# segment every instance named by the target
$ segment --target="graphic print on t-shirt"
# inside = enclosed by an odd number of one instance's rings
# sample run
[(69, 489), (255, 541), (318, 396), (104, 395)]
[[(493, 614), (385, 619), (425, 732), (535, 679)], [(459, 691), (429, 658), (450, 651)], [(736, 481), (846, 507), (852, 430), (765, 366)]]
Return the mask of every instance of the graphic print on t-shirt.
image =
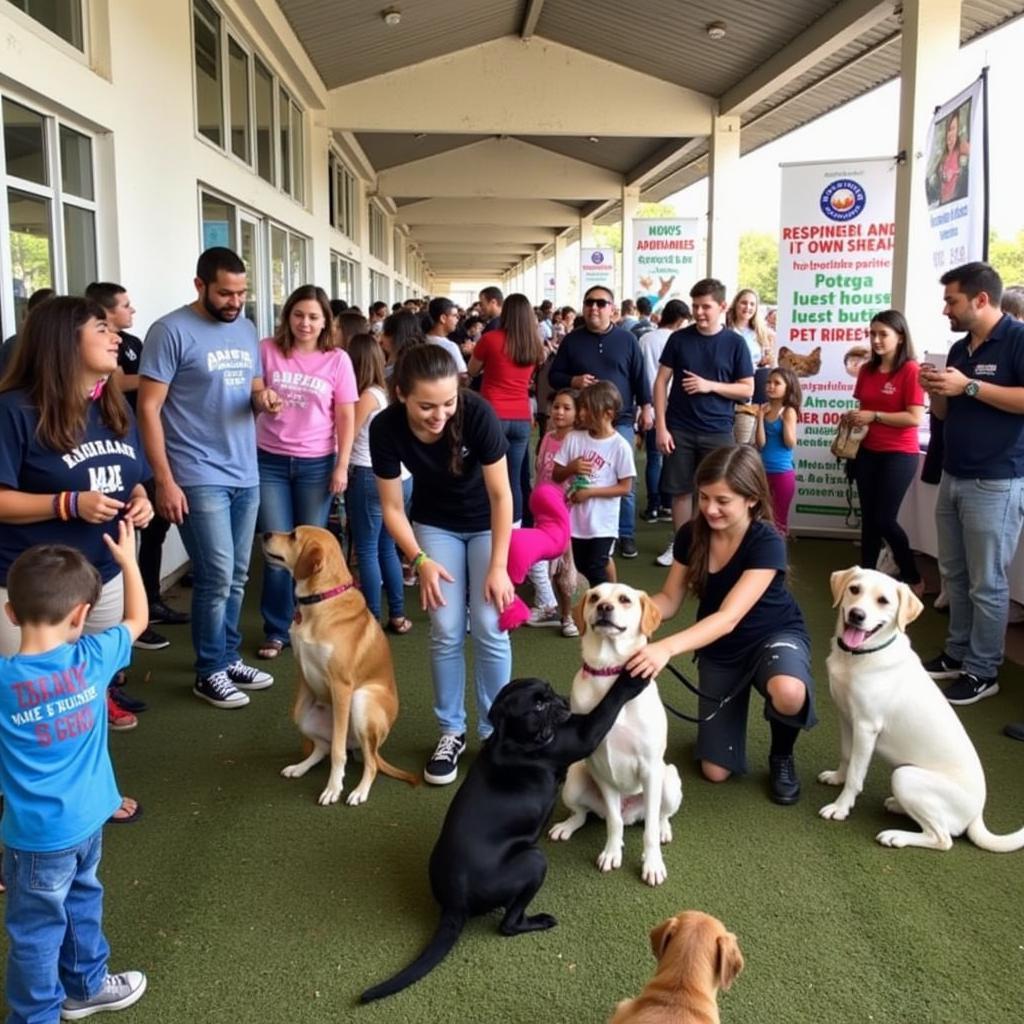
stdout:
[(330, 382), (319, 376), (295, 371), (274, 369), (271, 373), (268, 385), (280, 396), (285, 406), (304, 409), (309, 405), (309, 395), (329, 396), (332, 390)]
[[(118, 440), (100, 440), (86, 442), (62, 456), (62, 461), (71, 469), (91, 459), (98, 459), (113, 455), (135, 462), (136, 454), (134, 446)], [(125, 490), (121, 462), (86, 467), (89, 474), (89, 490), (107, 494), (119, 493)]]
[(50, 672), (49, 676), (17, 681), (10, 684), (18, 709), (9, 715), (14, 726), (33, 726), (37, 745), (44, 747), (85, 734), (92, 729), (94, 722), (94, 711), (89, 705), (97, 698), (97, 688), (86, 679), (84, 662), (72, 665), (66, 670)]
[(222, 374), (224, 384), (229, 387), (238, 387), (243, 386), (248, 389), (253, 375), (253, 360), (252, 353), (247, 350), (238, 348), (217, 349), (207, 353), (207, 368), (210, 373), (218, 372)]

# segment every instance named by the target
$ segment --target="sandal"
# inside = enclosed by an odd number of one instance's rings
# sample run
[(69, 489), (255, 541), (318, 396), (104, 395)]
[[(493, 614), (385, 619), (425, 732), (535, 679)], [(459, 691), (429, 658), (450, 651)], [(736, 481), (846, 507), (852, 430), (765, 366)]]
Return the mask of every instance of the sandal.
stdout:
[[(107, 821), (112, 824), (123, 824), (134, 823), (142, 816), (143, 810), (141, 804), (129, 797), (124, 797), (120, 807)], [(128, 810), (127, 805), (129, 801), (135, 804), (134, 809), (127, 814), (121, 817), (116, 816), (120, 813)]]
[(413, 628), (413, 624), (411, 620), (405, 616), (389, 619), (387, 628), (389, 632), (399, 635), (403, 635), (409, 632)]
[(264, 660), (271, 660), (277, 658), (282, 651), (285, 645), (281, 640), (274, 639), (268, 640), (261, 644), (257, 651), (257, 657)]

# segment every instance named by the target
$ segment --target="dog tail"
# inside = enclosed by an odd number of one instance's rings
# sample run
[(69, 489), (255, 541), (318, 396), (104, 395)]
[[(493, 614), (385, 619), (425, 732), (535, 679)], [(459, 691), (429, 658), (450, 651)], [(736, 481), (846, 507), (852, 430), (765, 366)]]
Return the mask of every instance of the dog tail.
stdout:
[(983, 821), (983, 817), (979, 814), (968, 826), (966, 831), (969, 839), (980, 848), (992, 852), (1000, 853), (1017, 851), (1024, 848), (1024, 827), (1012, 833), (1001, 835), (997, 835), (990, 832)]
[(443, 912), (437, 929), (429, 944), (416, 960), (392, 978), (364, 991), (360, 998), (361, 1003), (367, 1003), (398, 992), (415, 983), (425, 976), (444, 959), (457, 942), (466, 924), (466, 917), (462, 914)]
[(419, 785), (421, 780), (419, 776), (414, 774), (400, 769), (387, 762), (378, 751), (375, 756), (378, 770), (389, 777), (405, 782), (414, 787)]

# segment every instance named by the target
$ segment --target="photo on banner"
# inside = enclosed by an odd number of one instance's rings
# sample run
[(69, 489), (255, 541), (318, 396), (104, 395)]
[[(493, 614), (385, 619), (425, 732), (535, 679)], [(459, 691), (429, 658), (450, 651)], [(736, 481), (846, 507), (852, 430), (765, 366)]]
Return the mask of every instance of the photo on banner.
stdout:
[(663, 218), (653, 219), (639, 218), (633, 220), (633, 280), (635, 284), (635, 298), (645, 297), (651, 301), (654, 312), (658, 312), (670, 298), (686, 298), (690, 288), (696, 279), (699, 227), (698, 218)]
[(782, 172), (776, 356), (779, 364), (795, 371), (804, 395), (795, 453), (797, 489), (789, 527), (796, 533), (852, 533), (858, 526), (844, 469), (829, 450), (844, 412), (857, 406), (853, 391), (859, 369), (870, 356), (869, 325), (875, 313), (891, 307), (896, 169), (894, 157), (781, 165)]

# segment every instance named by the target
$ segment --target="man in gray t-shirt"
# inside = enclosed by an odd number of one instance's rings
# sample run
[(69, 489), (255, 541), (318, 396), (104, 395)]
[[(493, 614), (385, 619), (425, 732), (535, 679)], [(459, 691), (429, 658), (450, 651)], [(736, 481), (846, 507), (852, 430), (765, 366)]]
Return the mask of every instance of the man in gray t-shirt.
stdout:
[(278, 394), (263, 386), (255, 326), (242, 315), (247, 286), (244, 264), (232, 250), (218, 247), (206, 250), (198, 260), (195, 283), (197, 300), (155, 321), (147, 335), (140, 367), (138, 419), (156, 484), (156, 505), (161, 515), (178, 525), (192, 564), (194, 583), (191, 625), (197, 677), (192, 693), (218, 708), (237, 708), (250, 702), (243, 689), (262, 689), (272, 685), (274, 677), (243, 662), (240, 655), (239, 621), (259, 502), (254, 413), (276, 413), (282, 407)]

